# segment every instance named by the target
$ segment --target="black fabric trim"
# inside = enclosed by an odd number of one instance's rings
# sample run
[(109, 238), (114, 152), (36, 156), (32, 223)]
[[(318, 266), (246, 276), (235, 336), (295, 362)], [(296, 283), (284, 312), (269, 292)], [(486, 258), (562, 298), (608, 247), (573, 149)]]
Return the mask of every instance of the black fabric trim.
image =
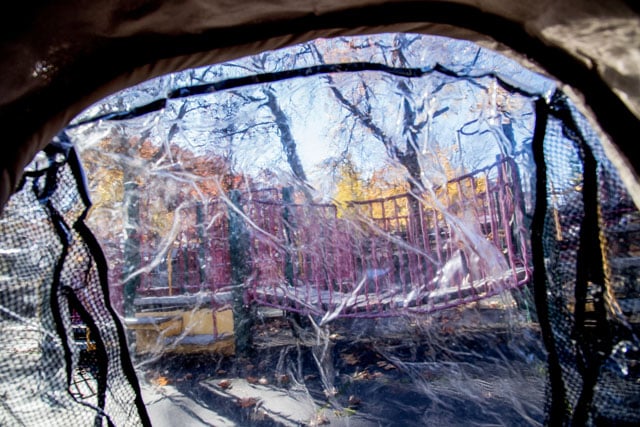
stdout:
[[(418, 78), (436, 72), (459, 79), (472, 80), (488, 77), (494, 78), (503, 88), (513, 93), (517, 93), (530, 97), (543, 95), (538, 93), (532, 93), (505, 81), (495, 72), (480, 73), (476, 75), (455, 72), (440, 64), (427, 68), (392, 67), (377, 63), (369, 62), (356, 62), (352, 63), (325, 64), (277, 72), (255, 74), (243, 77), (226, 79), (206, 84), (187, 86), (171, 90), (166, 98), (158, 99), (146, 104), (123, 111), (112, 112), (95, 116), (71, 124), (65, 129), (71, 129), (99, 121), (114, 121), (131, 119), (162, 110), (170, 99), (178, 99), (224, 91), (259, 84), (272, 83), (294, 78), (307, 77), (333, 73), (345, 73), (369, 71), (386, 73), (397, 76), (408, 78)], [(435, 117), (445, 111), (439, 111), (433, 116)]]
[[(49, 158), (49, 167), (32, 173), (32, 190), (41, 206), (45, 209), (62, 246), (54, 269), (53, 276), (49, 291), (49, 304), (56, 331), (61, 340), (64, 355), (66, 371), (67, 385), (71, 383), (72, 377), (72, 353), (67, 339), (68, 335), (61, 314), (58, 298), (62, 273), (68, 253), (70, 241), (70, 230), (64, 220), (51, 203), (50, 198), (57, 189), (57, 173), (61, 165), (54, 163), (50, 153)], [(46, 180), (40, 189), (40, 179)]]
[(532, 146), (533, 156), (536, 167), (536, 200), (531, 229), (531, 243), (533, 270), (534, 298), (543, 340), (548, 353), (548, 373), (550, 393), (550, 406), (547, 410), (547, 425), (563, 425), (566, 418), (566, 392), (562, 376), (562, 371), (549, 312), (549, 304), (547, 296), (547, 275), (544, 250), (544, 230), (548, 207), (547, 194), (547, 171), (544, 153), (544, 142), (549, 112), (549, 108), (544, 99), (538, 99), (535, 104), (536, 110), (536, 120)]
[[(575, 144), (583, 164), (583, 191), (584, 215), (581, 223), (576, 268), (574, 327), (572, 333), (579, 351), (578, 368), (583, 380), (582, 390), (573, 415), (572, 425), (585, 425), (589, 418), (591, 405), (602, 364), (611, 351), (612, 343), (604, 300), (605, 279), (602, 248), (600, 240), (597, 163), (592, 151), (577, 125), (567, 105), (566, 97), (558, 95), (553, 97), (551, 113), (563, 122), (563, 134)], [(596, 287), (593, 297), (594, 311), (589, 319), (587, 315), (586, 308), (590, 288)]]
[(97, 360), (97, 372), (96, 379), (98, 387), (97, 395), (98, 397), (98, 407), (100, 410), (96, 415), (94, 423), (96, 427), (102, 426), (102, 419), (106, 418), (110, 426), (114, 425), (111, 419), (104, 411), (106, 404), (106, 393), (108, 385), (108, 356), (105, 345), (98, 328), (92, 317), (84, 307), (75, 294), (72, 288), (64, 286), (61, 290), (69, 301), (70, 306), (77, 311), (83, 321), (89, 329), (91, 335), (96, 343), (96, 351), (98, 355)]
[(64, 353), (67, 381), (68, 386), (72, 380), (72, 370), (73, 362), (72, 354), (67, 337), (69, 336), (68, 332), (65, 328), (60, 309), (58, 297), (61, 287), (60, 285), (62, 272), (68, 252), (70, 240), (69, 237), (69, 229), (62, 218), (48, 200), (42, 205), (47, 209), (50, 218), (62, 247), (55, 267), (53, 279), (50, 285), (50, 295), (49, 303), (57, 334), (60, 338)]
[[(97, 404), (99, 409), (93, 424), (97, 426), (103, 425), (101, 421), (105, 415), (105, 407), (107, 384), (108, 362), (104, 344), (101, 339), (97, 328), (92, 319), (77, 300), (71, 291), (61, 285), (61, 276), (70, 245), (70, 230), (62, 217), (47, 199), (44, 203), (48, 211), (52, 222), (62, 245), (61, 252), (55, 270), (51, 285), (50, 302), (51, 311), (58, 335), (61, 339), (64, 352), (68, 388), (72, 381), (72, 375), (73, 359), (68, 340), (69, 333), (65, 328), (59, 303), (59, 296), (63, 296), (76, 302), (76, 306), (79, 310), (79, 314), (89, 327), (97, 342), (96, 351), (100, 352), (97, 359), (98, 371), (96, 378), (98, 386), (97, 394), (98, 398)], [(108, 424), (113, 425), (110, 419)]]
[(81, 235), (90, 251), (97, 268), (104, 296), (104, 304), (115, 325), (117, 333), (121, 357), (120, 364), (129, 384), (133, 389), (136, 395), (135, 404), (143, 426), (151, 426), (151, 422), (148, 415), (146, 407), (142, 398), (140, 385), (132, 361), (128, 352), (128, 346), (124, 329), (109, 300), (108, 281), (107, 273), (108, 269), (105, 257), (99, 244), (90, 230), (82, 220), (75, 224), (74, 229)]
[[(90, 328), (98, 344), (96, 351), (99, 351), (97, 380), (98, 388), (98, 411), (94, 422), (96, 426), (102, 425), (101, 419), (105, 416), (104, 410), (106, 398), (108, 362), (104, 344), (101, 340), (98, 330), (94, 322), (75, 297), (67, 288), (62, 286), (61, 279), (72, 238), (69, 226), (53, 205), (50, 199), (57, 189), (57, 173), (61, 164), (56, 164), (53, 157), (56, 153), (60, 152), (54, 144), (46, 148), (50, 161), (50, 165), (46, 170), (46, 181), (41, 191), (38, 187), (37, 180), (34, 180), (33, 189), (41, 205), (46, 208), (56, 233), (62, 246), (54, 272), (53, 279), (51, 283), (49, 302), (57, 333), (60, 338), (64, 353), (67, 381), (68, 388), (72, 381), (73, 356), (68, 339), (69, 334), (62, 318), (59, 297), (63, 296), (76, 302), (81, 316)], [(114, 424), (109, 420), (109, 425)]]
[[(84, 222), (91, 204), (83, 170), (75, 149), (71, 148), (68, 154), (68, 164), (76, 180), (78, 191), (85, 203), (85, 208), (74, 225), (74, 229), (80, 236), (90, 252), (97, 270), (104, 299), (102, 302), (115, 325), (121, 357), (120, 364), (124, 374), (136, 395), (135, 404), (143, 426), (152, 426), (141, 393), (140, 385), (131, 359), (128, 350), (126, 335), (124, 328), (111, 304), (108, 282), (108, 266), (102, 249), (94, 235)], [(67, 134), (61, 134), (61, 138), (68, 140)], [(99, 337), (99, 331), (95, 334)], [(92, 329), (92, 333), (97, 332)]]

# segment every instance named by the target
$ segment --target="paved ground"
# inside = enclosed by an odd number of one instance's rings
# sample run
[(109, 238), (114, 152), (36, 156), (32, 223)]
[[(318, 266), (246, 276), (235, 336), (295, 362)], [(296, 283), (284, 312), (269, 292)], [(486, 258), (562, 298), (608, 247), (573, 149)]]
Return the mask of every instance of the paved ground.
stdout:
[[(243, 357), (211, 354), (189, 355), (166, 355), (152, 360), (139, 357), (136, 361), (146, 404), (155, 427), (244, 426), (398, 426), (539, 425), (543, 422), (544, 399), (544, 354), (536, 325), (530, 322), (523, 311), (495, 301), (487, 301), (466, 309), (453, 309), (418, 318), (337, 319), (325, 328), (317, 328), (311, 320), (303, 319), (302, 328), (293, 328), (291, 319), (276, 311), (263, 313), (253, 330), (253, 352)], [(61, 365), (43, 375), (48, 340), (39, 327), (6, 321), (2, 325), (0, 343), (9, 357), (0, 358), (0, 403), (11, 405), (16, 417), (34, 415), (65, 426), (64, 414), (71, 410), (87, 410), (83, 405), (64, 406), (56, 393), (42, 393), (50, 382), (55, 382), (60, 394), (65, 390), (65, 375)], [(77, 370), (74, 374), (74, 391), (90, 399), (95, 393), (90, 371)], [(0, 420), (14, 417), (0, 406)], [(20, 357), (22, 373), (15, 370), (14, 356)]]
[(426, 320), (390, 319), (340, 321), (325, 330), (303, 333), (296, 338), (285, 318), (267, 318), (254, 329), (256, 353), (245, 358), (210, 355), (165, 357), (144, 365), (143, 391), (154, 426), (302, 426), (325, 425), (337, 426), (510, 425), (541, 425), (543, 421), (544, 399), (544, 356), (536, 327), (514, 310), (476, 308), (472, 310), (454, 311), (432, 316)]

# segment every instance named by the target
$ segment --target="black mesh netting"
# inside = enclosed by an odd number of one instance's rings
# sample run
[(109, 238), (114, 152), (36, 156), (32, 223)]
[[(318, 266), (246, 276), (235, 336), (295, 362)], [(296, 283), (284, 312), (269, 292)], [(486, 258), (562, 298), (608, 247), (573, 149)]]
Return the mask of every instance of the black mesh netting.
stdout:
[[(640, 421), (640, 355), (637, 336), (638, 258), (638, 234), (640, 230), (640, 215), (585, 119), (571, 107), (565, 97), (557, 94), (549, 107), (545, 105), (538, 109), (538, 130), (544, 129), (542, 152), (538, 152), (537, 223), (533, 225), (534, 247), (539, 243), (535, 271), (538, 312), (549, 355), (548, 419), (550, 424), (573, 425), (637, 425)], [(570, 171), (568, 176), (560, 176), (557, 171)]]
[(58, 142), (50, 146), (27, 172), (20, 188), (7, 205), (0, 220), (0, 425), (52, 425), (67, 426), (90, 425), (138, 425), (147, 418), (139, 395), (137, 381), (129, 359), (122, 329), (108, 303), (105, 266), (100, 250), (83, 223), (87, 208), (79, 166), (70, 145)]

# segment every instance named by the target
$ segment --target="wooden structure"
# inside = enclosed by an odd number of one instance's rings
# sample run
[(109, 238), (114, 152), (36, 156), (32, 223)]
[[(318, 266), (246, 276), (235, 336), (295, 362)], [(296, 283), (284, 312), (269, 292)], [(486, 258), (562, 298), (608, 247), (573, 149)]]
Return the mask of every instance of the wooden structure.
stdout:
[(529, 283), (531, 276), (528, 243), (529, 239), (516, 163), (510, 158), (456, 179), (423, 195), (399, 194), (385, 198), (354, 202), (342, 207), (331, 204), (294, 203), (289, 189), (275, 189), (240, 194), (203, 206), (194, 207), (195, 225), (184, 230), (168, 253), (167, 261), (142, 277), (136, 300), (136, 318), (126, 322), (136, 332), (140, 351), (152, 351), (155, 346), (167, 344), (178, 351), (198, 348), (209, 349), (234, 333), (232, 308), (259, 305), (316, 317), (325, 322), (340, 317), (383, 317), (432, 312), (480, 300)]

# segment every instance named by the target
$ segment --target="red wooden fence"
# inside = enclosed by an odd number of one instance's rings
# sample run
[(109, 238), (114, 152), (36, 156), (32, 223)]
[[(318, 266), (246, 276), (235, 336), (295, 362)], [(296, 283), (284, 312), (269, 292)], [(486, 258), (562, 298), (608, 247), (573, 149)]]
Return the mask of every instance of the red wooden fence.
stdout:
[(278, 189), (244, 194), (238, 206), (231, 206), (229, 200), (222, 200), (189, 210), (184, 220), (192, 224), (180, 233), (171, 247), (165, 261), (141, 276), (140, 296), (181, 295), (204, 291), (214, 294), (229, 291), (231, 284), (231, 263), (229, 253), (229, 208), (244, 215), (243, 230), (249, 249), (245, 258), (249, 273), (243, 285), (246, 300), (259, 304), (323, 317), (388, 316), (442, 309), (492, 296), (507, 288), (520, 286), (528, 282), (531, 275), (528, 248), (529, 235), (524, 220), (522, 195), (514, 161), (509, 159), (451, 181), (447, 185), (421, 195), (402, 194), (380, 199), (354, 202), (341, 208), (331, 204), (293, 203)]

